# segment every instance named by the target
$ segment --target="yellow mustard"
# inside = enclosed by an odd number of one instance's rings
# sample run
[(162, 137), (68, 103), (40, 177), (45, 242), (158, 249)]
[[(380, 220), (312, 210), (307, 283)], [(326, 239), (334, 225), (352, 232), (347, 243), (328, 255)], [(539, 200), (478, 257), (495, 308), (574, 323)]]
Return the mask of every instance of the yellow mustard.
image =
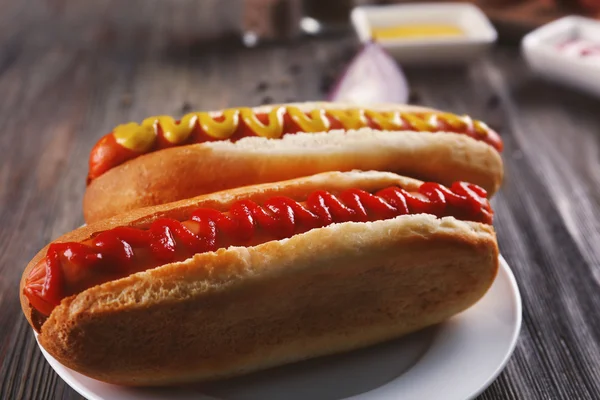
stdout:
[(283, 116), (286, 111), (285, 107), (274, 107), (268, 114), (268, 121), (265, 125), (258, 119), (256, 114), (251, 108), (241, 108), (240, 111), (241, 117), (247, 127), (248, 127), (259, 136), (269, 138), (280, 138), (283, 134)]
[(403, 123), (400, 116), (400, 112), (381, 111), (365, 110), (365, 115), (375, 122), (379, 126), (384, 130), (397, 130), (402, 129)]
[(187, 139), (196, 122), (196, 118), (192, 115), (187, 115), (178, 123), (170, 116), (159, 116), (146, 119), (142, 122), (142, 126), (152, 125), (156, 133), (158, 131), (157, 126), (159, 125), (162, 130), (164, 138), (171, 143), (181, 143)]
[(458, 26), (445, 24), (432, 24), (414, 25), (409, 25), (395, 26), (376, 28), (372, 28), (372, 37), (376, 40), (409, 39), (423, 38), (440, 37), (454, 37), (463, 36), (466, 34)]
[(235, 109), (228, 109), (223, 111), (223, 121), (219, 122), (214, 119), (211, 115), (205, 112), (193, 113), (198, 118), (201, 129), (205, 132), (209, 133), (210, 136), (220, 139), (227, 139), (233, 135), (239, 125), (239, 119), (240, 111)]
[(287, 112), (291, 120), (297, 124), (304, 132), (322, 132), (330, 129), (330, 121), (326, 117), (324, 109), (315, 109), (310, 111), (308, 115), (299, 109), (298, 107), (288, 106), (287, 108)]
[[(116, 141), (122, 146), (140, 153), (148, 152), (155, 142), (160, 127), (165, 139), (175, 145), (185, 142), (198, 124), (204, 133), (213, 138), (225, 140), (234, 135), (241, 121), (258, 136), (269, 138), (280, 138), (284, 132), (284, 117), (286, 116), (304, 132), (323, 132), (331, 129), (331, 119), (338, 121), (346, 129), (358, 129), (368, 126), (368, 117), (384, 130), (398, 130), (407, 129), (421, 131), (434, 131), (439, 129), (439, 121), (443, 121), (456, 131), (462, 131), (472, 126), (476, 133), (483, 136), (488, 135), (489, 129), (483, 122), (471, 120), (468, 116), (460, 116), (448, 113), (442, 113), (383, 111), (357, 109), (314, 109), (307, 113), (294, 106), (278, 106), (267, 113), (267, 122), (263, 123), (259, 120), (255, 111), (249, 108), (226, 109), (221, 114), (217, 121), (215, 115), (207, 112), (196, 112), (185, 114), (178, 123), (170, 116), (157, 116), (146, 118), (141, 124), (131, 123), (117, 126), (113, 131)], [(410, 124), (411, 128), (406, 128), (406, 123)]]
[(154, 124), (149, 125), (147, 124), (138, 125), (137, 123), (130, 123), (117, 126), (113, 131), (116, 142), (122, 146), (140, 153), (143, 153), (149, 150), (155, 142), (156, 136)]
[(342, 109), (338, 110), (333, 109), (327, 110), (327, 114), (337, 120), (343, 125), (345, 129), (358, 129), (367, 126), (367, 120), (365, 117), (364, 110), (360, 109)]

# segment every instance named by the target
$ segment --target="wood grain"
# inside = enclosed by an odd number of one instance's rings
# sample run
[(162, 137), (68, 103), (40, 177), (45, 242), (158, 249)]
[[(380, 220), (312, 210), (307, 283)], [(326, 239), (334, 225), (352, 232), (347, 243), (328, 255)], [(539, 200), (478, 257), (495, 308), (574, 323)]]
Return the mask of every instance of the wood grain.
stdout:
[[(47, 242), (82, 223), (81, 204), (87, 170), (87, 155), (94, 142), (116, 124), (160, 113), (180, 115), (190, 110), (322, 98), (332, 79), (356, 48), (352, 36), (299, 41), (288, 45), (273, 45), (251, 50), (237, 47), (230, 38), (235, 29), (235, 18), (218, 6), (218, 0), (165, 2), (157, 0), (75, 2), (71, 1), (0, 1), (0, 200), (0, 399), (81, 399), (45, 363), (18, 305), (18, 282), (24, 265)], [(487, 121), (500, 131), (505, 141), (506, 182), (494, 201), (500, 249), (515, 272), (524, 300), (523, 329), (514, 356), (496, 382), (480, 396), (484, 399), (600, 399), (600, 355), (600, 215), (600, 117), (597, 100), (536, 79), (527, 70), (516, 47), (500, 47), (484, 59), (465, 68), (408, 68), (415, 103), (466, 113)], [(202, 38), (224, 36), (221, 48)]]

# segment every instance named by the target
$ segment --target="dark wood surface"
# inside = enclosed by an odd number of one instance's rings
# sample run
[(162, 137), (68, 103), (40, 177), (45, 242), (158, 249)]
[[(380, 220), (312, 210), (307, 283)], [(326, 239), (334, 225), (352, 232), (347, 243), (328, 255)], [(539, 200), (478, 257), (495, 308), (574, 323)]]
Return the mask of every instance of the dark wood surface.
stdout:
[[(89, 151), (96, 140), (116, 124), (160, 113), (179, 115), (190, 110), (321, 98), (342, 62), (352, 54), (356, 44), (351, 36), (313, 40), (249, 50), (225, 45), (203, 44), (199, 38), (226, 32), (234, 26), (235, 16), (227, 12), (211, 13), (219, 2), (182, 0), (172, 2), (155, 0), (78, 2), (57, 0), (44, 2), (0, 0), (0, 399), (80, 399), (46, 364), (18, 305), (18, 284), (21, 272), (31, 257), (50, 240), (82, 224), (81, 204)], [(422, 68), (406, 70), (413, 90), (412, 102), (479, 117), (500, 131), (505, 143), (506, 182), (494, 200), (497, 232), (502, 253), (516, 273), (524, 304), (523, 326), (517, 348), (505, 371), (480, 398), (485, 399), (600, 399), (600, 145), (600, 101), (533, 78), (515, 48), (498, 47), (485, 58), (465, 68), (439, 69)]]

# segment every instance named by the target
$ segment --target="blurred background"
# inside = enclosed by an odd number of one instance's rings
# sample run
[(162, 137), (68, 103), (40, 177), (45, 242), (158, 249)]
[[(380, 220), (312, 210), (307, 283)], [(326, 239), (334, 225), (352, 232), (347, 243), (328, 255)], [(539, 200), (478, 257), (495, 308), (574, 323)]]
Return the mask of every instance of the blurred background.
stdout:
[[(357, 6), (383, 6), (393, 4), (419, 4), (424, 2), (393, 0), (137, 0), (126, 1), (96, 0), (83, 2), (71, 0), (0, 0), (0, 71), (16, 60), (24, 68), (36, 68), (18, 53), (31, 52), (30, 61), (49, 74), (60, 72), (60, 63), (77, 62), (80, 66), (66, 75), (65, 79), (84, 82), (92, 86), (101, 85), (103, 94), (110, 89), (121, 92), (97, 101), (120, 99), (121, 107), (136, 107), (135, 98), (145, 93), (134, 93), (134, 87), (141, 91), (151, 90), (132, 83), (156, 81), (158, 73), (165, 87), (150, 89), (161, 92), (161, 107), (156, 109), (148, 104), (138, 106), (147, 108), (131, 114), (139, 118), (155, 113), (172, 113), (205, 107), (216, 108), (242, 103), (255, 104), (324, 98), (330, 91), (346, 65), (357, 53), (360, 45), (350, 19), (352, 9)], [(525, 34), (547, 23), (568, 15), (581, 15), (593, 18), (600, 16), (600, 0), (472, 0), (464, 3), (473, 3), (481, 9), (497, 30), (497, 43), (518, 45)], [(193, 88), (179, 72), (192, 64), (201, 73)], [(184, 90), (190, 93), (182, 103), (176, 107), (168, 101), (168, 95)], [(243, 93), (219, 90), (220, 79), (227, 79)], [(31, 60), (35, 51), (45, 58)], [(280, 52), (269, 51), (270, 46), (280, 47)], [(313, 46), (316, 40), (329, 45)], [(253, 61), (263, 64), (263, 68), (257, 69)], [(93, 74), (91, 79), (84, 74)], [(147, 60), (141, 63), (133, 60)]]
[(598, 111), (600, 85), (600, 0), (483, 0), (427, 4), (415, 1), (317, 0), (0, 0), (0, 259), (0, 399), (81, 399), (45, 362), (18, 307), (18, 284), (23, 266), (45, 244), (82, 224), (81, 201), (85, 189), (89, 152), (97, 141), (119, 124), (156, 115), (180, 116), (188, 112), (238, 106), (326, 99), (363, 102), (388, 101), (420, 104), (483, 120), (501, 135), (504, 142), (505, 183), (493, 200), (500, 250), (515, 272), (525, 303), (522, 333), (513, 358), (494, 384), (481, 395), (480, 399), (600, 398), (598, 329), (600, 237), (600, 115)]

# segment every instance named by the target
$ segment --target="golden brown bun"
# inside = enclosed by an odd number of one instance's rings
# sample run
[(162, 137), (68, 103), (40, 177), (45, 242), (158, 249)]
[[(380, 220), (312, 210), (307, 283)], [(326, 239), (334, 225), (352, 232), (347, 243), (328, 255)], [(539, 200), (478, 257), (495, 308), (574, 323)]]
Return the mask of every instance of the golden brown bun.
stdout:
[[(419, 214), (370, 223), (342, 223), (253, 247), (234, 247), (197, 255), (183, 262), (170, 264), (97, 286), (63, 300), (42, 326), (39, 341), (46, 350), (63, 364), (93, 378), (122, 385), (159, 385), (203, 380), (235, 375), (309, 358), (351, 350), (387, 340), (442, 321), (474, 304), (491, 286), (498, 268), (498, 251), (493, 227), (487, 225)], [(98, 231), (121, 225), (142, 226), (164, 214), (176, 217), (189, 214), (192, 207), (213, 206), (222, 209), (237, 199), (250, 198), (258, 200), (281, 192), (301, 200), (316, 188), (337, 192), (353, 186), (373, 191), (395, 183), (413, 191), (420, 182), (388, 173), (368, 172), (335, 172), (291, 181), (225, 192), (143, 210), (76, 230), (59, 240), (83, 240)], [(26, 269), (21, 285), (35, 263), (46, 253), (42, 250)], [(22, 297), (24, 311), (31, 323), (31, 313), (26, 298)]]
[[(221, 141), (176, 147), (153, 152), (136, 158), (110, 170), (91, 182), (86, 191), (83, 204), (84, 218), (90, 223), (138, 208), (171, 202), (199, 195), (252, 184), (272, 182), (329, 171), (370, 170), (388, 171), (449, 185), (458, 180), (468, 181), (483, 187), (491, 197), (498, 189), (503, 179), (503, 164), (499, 154), (492, 146), (463, 134), (404, 131), (384, 131), (365, 128), (351, 131), (340, 130), (323, 133), (298, 133), (275, 140), (249, 136), (237, 142)], [(417, 111), (433, 111), (422, 107), (392, 105), (369, 106), (370, 109)], [(342, 108), (350, 106), (336, 103), (300, 103), (299, 107), (304, 110), (319, 108)], [(270, 107), (257, 107), (258, 112), (269, 111)]]
[[(88, 225), (82, 227), (59, 237), (52, 242), (84, 241), (92, 237), (95, 233), (121, 226), (133, 226), (143, 228), (148, 226), (156, 219), (167, 216), (179, 220), (188, 220), (195, 209), (204, 207), (225, 211), (237, 200), (248, 199), (261, 203), (271, 197), (279, 195), (285, 195), (303, 202), (311, 192), (325, 188), (335, 194), (354, 187), (360, 187), (370, 192), (393, 185), (398, 185), (410, 191), (417, 190), (421, 182), (417, 180), (390, 173), (371, 171), (351, 171), (349, 172), (328, 172), (291, 180), (239, 188), (156, 206), (133, 210), (128, 213), (120, 215)], [(21, 284), (21, 304), (29, 321), (33, 326), (37, 326), (34, 320), (27, 300), (22, 291), (26, 278), (30, 271), (46, 253), (49, 245), (47, 245), (31, 260), (24, 272)]]

